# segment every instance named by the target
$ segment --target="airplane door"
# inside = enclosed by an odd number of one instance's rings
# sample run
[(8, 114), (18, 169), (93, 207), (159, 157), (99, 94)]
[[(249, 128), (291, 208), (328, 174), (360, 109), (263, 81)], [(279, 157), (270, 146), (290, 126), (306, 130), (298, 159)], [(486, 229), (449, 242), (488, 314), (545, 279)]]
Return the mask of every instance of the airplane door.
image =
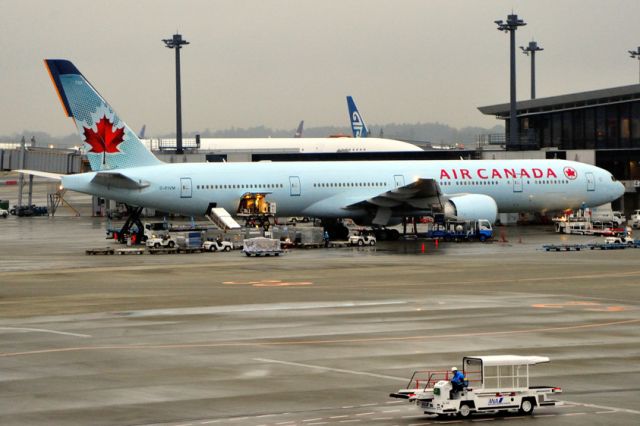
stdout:
[(191, 178), (180, 178), (180, 197), (183, 198), (191, 198), (192, 196), (192, 182)]
[(588, 172), (586, 173), (587, 185), (587, 191), (595, 191), (595, 178), (593, 174), (594, 173)]
[(396, 188), (404, 186), (404, 176), (402, 175), (394, 175), (395, 186)]
[(523, 190), (523, 184), (521, 176), (520, 178), (515, 178), (513, 182), (513, 192), (522, 192)]
[(289, 177), (290, 181), (290, 196), (299, 196), (301, 195), (301, 191), (300, 178), (297, 176), (291, 176)]

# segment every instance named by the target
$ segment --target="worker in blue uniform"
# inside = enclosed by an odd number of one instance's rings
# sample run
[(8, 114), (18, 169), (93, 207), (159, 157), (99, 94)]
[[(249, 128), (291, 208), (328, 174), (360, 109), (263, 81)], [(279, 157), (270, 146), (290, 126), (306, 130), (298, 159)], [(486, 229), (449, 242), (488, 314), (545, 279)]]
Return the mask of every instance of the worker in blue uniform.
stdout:
[(453, 393), (462, 391), (464, 389), (465, 385), (465, 381), (464, 374), (460, 371), (454, 366), (451, 370), (452, 374), (451, 381), (452, 387), (452, 391)]

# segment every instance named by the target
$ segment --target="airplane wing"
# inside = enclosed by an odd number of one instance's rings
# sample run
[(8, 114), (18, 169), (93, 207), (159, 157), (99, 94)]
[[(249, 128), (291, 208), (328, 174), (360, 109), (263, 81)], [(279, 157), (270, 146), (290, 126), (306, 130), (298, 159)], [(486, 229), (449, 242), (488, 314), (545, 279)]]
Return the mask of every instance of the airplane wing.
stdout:
[(91, 181), (94, 183), (110, 187), (114, 187), (126, 189), (142, 189), (150, 186), (149, 182), (127, 176), (119, 172), (98, 172)]
[(346, 206), (345, 209), (380, 208), (395, 208), (405, 205), (414, 208), (422, 209), (430, 206), (435, 202), (440, 203), (440, 198), (442, 193), (438, 185), (434, 179), (418, 179), (413, 183), (384, 192), (369, 199), (365, 200)]
[(393, 214), (393, 211), (415, 212), (416, 210), (421, 211), (438, 209), (439, 210), (443, 207), (443, 203), (441, 199), (442, 193), (437, 182), (433, 179), (418, 179), (410, 184), (387, 191), (366, 200), (364, 200), (345, 206), (345, 210), (366, 210), (375, 215), (372, 220), (372, 223), (378, 225), (386, 225)]
[(26, 170), (20, 169), (22, 170), (14, 170), (17, 172), (30, 175), (56, 180), (62, 180), (62, 176), (65, 176), (61, 174), (47, 172), (34, 170)]

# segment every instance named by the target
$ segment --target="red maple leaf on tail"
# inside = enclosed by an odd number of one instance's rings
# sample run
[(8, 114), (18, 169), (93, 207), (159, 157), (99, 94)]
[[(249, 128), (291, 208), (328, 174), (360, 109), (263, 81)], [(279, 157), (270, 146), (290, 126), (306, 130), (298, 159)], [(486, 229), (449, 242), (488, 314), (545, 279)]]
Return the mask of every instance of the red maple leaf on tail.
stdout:
[(118, 149), (118, 145), (124, 141), (124, 128), (120, 128), (113, 131), (113, 123), (108, 120), (105, 116), (96, 123), (97, 131), (95, 131), (91, 128), (84, 127), (85, 142), (92, 146), (89, 152), (100, 153), (115, 153), (120, 152)]

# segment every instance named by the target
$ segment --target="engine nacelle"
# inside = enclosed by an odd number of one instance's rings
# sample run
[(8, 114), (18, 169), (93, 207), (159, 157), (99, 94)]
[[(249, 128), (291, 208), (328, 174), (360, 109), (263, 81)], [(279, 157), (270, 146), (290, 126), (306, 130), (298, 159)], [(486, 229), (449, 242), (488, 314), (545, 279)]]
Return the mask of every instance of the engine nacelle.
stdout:
[(455, 217), (462, 220), (474, 220), (485, 219), (493, 224), (496, 220), (498, 212), (497, 204), (493, 198), (489, 196), (480, 194), (469, 194), (452, 197), (444, 204), (444, 214), (446, 218)]

